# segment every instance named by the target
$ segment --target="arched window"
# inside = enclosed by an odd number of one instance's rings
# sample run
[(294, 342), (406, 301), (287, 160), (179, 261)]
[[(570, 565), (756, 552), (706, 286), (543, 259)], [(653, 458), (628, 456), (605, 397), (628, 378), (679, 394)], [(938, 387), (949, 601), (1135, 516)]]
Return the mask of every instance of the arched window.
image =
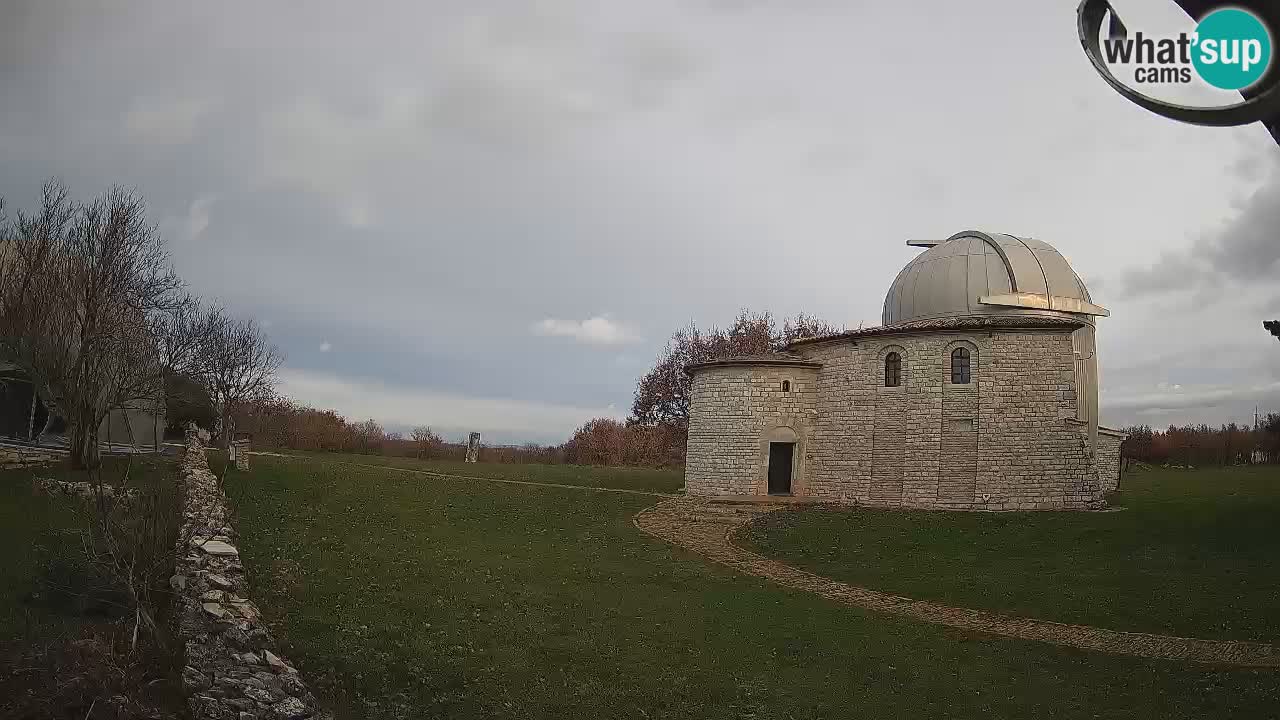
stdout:
[(890, 352), (885, 356), (884, 383), (885, 387), (898, 387), (901, 383), (901, 355), (897, 352)]
[(789, 380), (783, 380), (781, 386), (782, 392), (787, 393), (791, 391), (791, 384)]
[(951, 354), (951, 382), (954, 384), (969, 384), (971, 380), (971, 358), (970, 351), (964, 347), (957, 347)]

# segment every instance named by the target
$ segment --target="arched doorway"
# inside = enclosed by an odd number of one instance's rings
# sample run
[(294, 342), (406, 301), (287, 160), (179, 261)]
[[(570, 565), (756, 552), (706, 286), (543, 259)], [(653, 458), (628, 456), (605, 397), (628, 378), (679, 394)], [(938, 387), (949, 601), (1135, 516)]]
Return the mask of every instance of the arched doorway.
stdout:
[(778, 427), (769, 433), (768, 446), (767, 491), (769, 495), (791, 495), (794, 476), (796, 448), (798, 436), (790, 427)]

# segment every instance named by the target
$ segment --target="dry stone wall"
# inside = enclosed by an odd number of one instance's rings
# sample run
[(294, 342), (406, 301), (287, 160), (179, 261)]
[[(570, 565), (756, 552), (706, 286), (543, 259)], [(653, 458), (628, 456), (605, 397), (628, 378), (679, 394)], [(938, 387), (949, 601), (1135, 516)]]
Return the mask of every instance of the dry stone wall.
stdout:
[(244, 568), (235, 544), (237, 536), (229, 518), (227, 502), (217, 477), (210, 471), (205, 454), (206, 432), (189, 430), (181, 469), (185, 488), (184, 519), (177, 552), (176, 574), (170, 580), (175, 593), (177, 632), (184, 644), (186, 665), (183, 671), (183, 683), (193, 720), (301, 720), (305, 718), (329, 718), (305, 686), (295, 668), (279, 653), (256, 605), (249, 598)]
[[(686, 491), (703, 495), (762, 495), (766, 493), (769, 439), (792, 440), (787, 431), (794, 434), (796, 458), (794, 462), (793, 493), (803, 494), (804, 452), (817, 403), (815, 389), (816, 369), (807, 367), (747, 365), (711, 367), (698, 371), (693, 378), (686, 464)], [(788, 383), (789, 390), (782, 391), (784, 381)]]
[[(1097, 463), (1079, 426), (1075, 360), (1070, 328), (1051, 330), (999, 330), (970, 333), (926, 331), (800, 346), (795, 352), (821, 368), (800, 373), (794, 368), (734, 366), (700, 368), (694, 375), (686, 474), (687, 492), (700, 495), (760, 494), (768, 458), (761, 445), (762, 434), (784, 417), (800, 417), (797, 470), (792, 493), (843, 503), (949, 509), (1008, 510), (1098, 507), (1102, 500)], [(951, 383), (951, 352), (960, 346), (970, 350), (971, 383)], [(884, 387), (884, 357), (890, 352), (900, 353), (903, 375), (899, 387)], [(795, 398), (780, 399), (775, 393), (779, 381), (789, 374), (801, 384)]]
[(66, 453), (49, 451), (34, 448), (16, 447), (2, 447), (0, 451), (0, 470), (38, 466), (53, 462), (66, 457)]
[(127, 501), (134, 500), (138, 495), (137, 488), (128, 488), (121, 492), (114, 486), (102, 484), (96, 487), (91, 483), (84, 481), (64, 481), (51, 478), (35, 478), (33, 482), (33, 491), (38, 494), (51, 495), (73, 496), (85, 500), (95, 500), (99, 492), (104, 498), (115, 498)]

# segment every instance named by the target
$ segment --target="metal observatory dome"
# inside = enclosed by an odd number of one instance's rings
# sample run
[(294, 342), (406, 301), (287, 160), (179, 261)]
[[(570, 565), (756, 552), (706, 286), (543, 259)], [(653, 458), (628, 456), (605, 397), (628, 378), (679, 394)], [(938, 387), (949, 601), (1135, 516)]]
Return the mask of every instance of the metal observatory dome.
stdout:
[(1028, 315), (1068, 316), (1093, 325), (1093, 316), (1109, 316), (1108, 310), (1092, 303), (1088, 290), (1067, 261), (1054, 247), (1043, 241), (1004, 234), (971, 230), (958, 233), (943, 241), (909, 241), (909, 245), (928, 248), (905, 266), (891, 285), (884, 301), (882, 323), (887, 326), (912, 321), (976, 315)]

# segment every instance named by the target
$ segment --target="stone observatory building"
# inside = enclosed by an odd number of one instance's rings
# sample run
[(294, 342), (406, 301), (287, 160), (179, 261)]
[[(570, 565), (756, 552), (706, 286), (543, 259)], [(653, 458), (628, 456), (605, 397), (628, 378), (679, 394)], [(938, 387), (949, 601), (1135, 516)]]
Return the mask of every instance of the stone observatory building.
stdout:
[(782, 354), (730, 358), (688, 366), (692, 379), (685, 491), (700, 496), (790, 495), (848, 504), (968, 510), (1083, 509), (1099, 507), (1118, 481), (1120, 432), (1099, 426), (1095, 322), (1109, 311), (1095, 304), (1083, 282), (1056, 248), (1039, 240), (967, 230), (941, 242), (912, 241), (907, 244), (927, 248), (900, 271), (885, 297), (882, 326), (792, 342)]

